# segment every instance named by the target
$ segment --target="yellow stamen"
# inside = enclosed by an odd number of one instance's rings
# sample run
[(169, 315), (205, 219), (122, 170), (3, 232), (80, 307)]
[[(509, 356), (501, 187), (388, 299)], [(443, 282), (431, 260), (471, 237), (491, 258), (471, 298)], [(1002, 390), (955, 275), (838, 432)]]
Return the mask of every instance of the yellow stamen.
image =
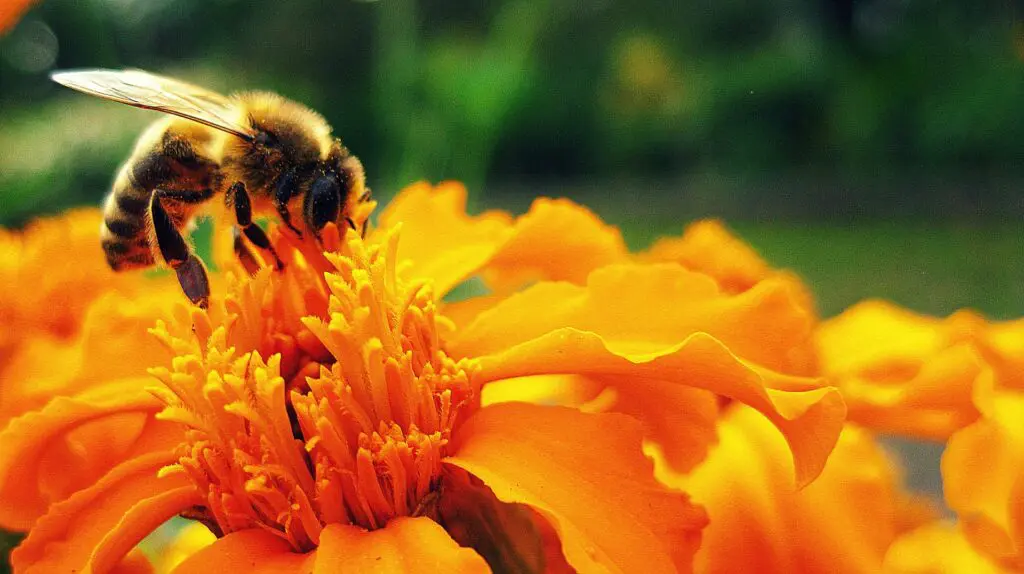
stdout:
[[(160, 417), (184, 423), (189, 429), (178, 465), (206, 495), (208, 514), (224, 533), (252, 527), (265, 528), (289, 541), (298, 552), (316, 547), (324, 524), (352, 523), (374, 530), (394, 518), (418, 513), (437, 485), (446, 446), (459, 420), (478, 406), (478, 390), (472, 380), (478, 366), (471, 360), (453, 361), (446, 353), (438, 330), (452, 327), (438, 315), (429, 283), (405, 284), (395, 271), (396, 233), (387, 234), (379, 245), (369, 246), (350, 232), (337, 252), (325, 254), (330, 266), (319, 289), (310, 278), (320, 273), (296, 251), (289, 254), (290, 264), (280, 281), (300, 286), (303, 297), (283, 297), (291, 306), (267, 318), (265, 308), (276, 294), (264, 292), (273, 278), (257, 277), (247, 286), (240, 284), (225, 306), (227, 317), (215, 327), (207, 314), (193, 313), (195, 338), (174, 337), (164, 324), (153, 331), (179, 354), (170, 368), (153, 370), (165, 387), (153, 390), (167, 405)], [(230, 344), (255, 340), (277, 351), (266, 362), (256, 350), (241, 354)], [(303, 316), (294, 310), (322, 309), (325, 315)], [(238, 335), (236, 331), (261, 333), (258, 337)], [(266, 331), (276, 320), (280, 331)]]

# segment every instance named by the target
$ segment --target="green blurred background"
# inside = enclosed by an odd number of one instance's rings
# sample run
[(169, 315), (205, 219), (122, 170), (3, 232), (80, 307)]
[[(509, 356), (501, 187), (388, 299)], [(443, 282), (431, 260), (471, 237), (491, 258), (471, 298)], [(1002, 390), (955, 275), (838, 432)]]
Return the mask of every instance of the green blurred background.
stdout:
[(1024, 24), (1013, 2), (938, 3), (924, 0), (725, 0), (713, 3), (550, 0), (487, 2), (426, 1), (46, 0), (0, 40), (0, 224), (16, 227), (36, 215), (100, 201), (134, 137), (155, 114), (82, 96), (48, 81), (49, 70), (76, 67), (137, 67), (174, 75), (224, 92), (256, 88), (273, 89), (321, 111), (365, 164), (376, 195), (386, 198), (412, 180), (456, 178), (470, 186), (474, 208), (503, 207), (522, 212), (536, 195), (570, 196), (589, 205), (621, 228), (636, 248), (699, 217), (721, 216), (774, 263), (795, 268), (815, 286), (823, 313), (831, 315), (864, 296), (883, 296), (918, 310), (941, 314), (969, 305), (997, 318), (1024, 315), (1024, 201), (1019, 190), (1024, 174)]
[[(809, 280), (826, 316), (866, 297), (885, 297), (916, 310), (942, 315), (971, 306), (995, 319), (1024, 315), (1024, 162), (1024, 7), (1010, 1), (940, 2), (921, 0), (724, 0), (713, 2), (550, 0), (488, 2), (300, 0), (45, 0), (0, 41), (0, 225), (13, 226), (76, 204), (98, 204), (140, 129), (156, 115), (81, 95), (51, 83), (46, 76), (53, 69), (80, 67), (137, 67), (179, 77), (224, 92), (256, 88), (272, 89), (321, 111), (366, 166), (370, 185), (384, 200), (412, 180), (459, 179), (471, 189), (473, 209), (496, 207), (522, 212), (537, 195), (570, 196), (621, 227), (630, 245), (639, 248), (699, 217), (720, 216), (773, 263), (793, 268)], [(911, 471), (911, 482), (934, 491), (938, 486), (933, 462)]]

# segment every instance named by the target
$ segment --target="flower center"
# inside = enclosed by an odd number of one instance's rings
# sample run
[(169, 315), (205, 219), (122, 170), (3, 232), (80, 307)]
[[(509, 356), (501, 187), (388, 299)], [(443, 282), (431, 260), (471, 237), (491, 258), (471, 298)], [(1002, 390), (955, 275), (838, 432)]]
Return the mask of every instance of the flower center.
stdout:
[[(478, 404), (478, 393), (473, 383), (476, 363), (468, 358), (456, 362), (446, 354), (439, 330), (451, 327), (437, 312), (429, 282), (407, 283), (397, 277), (395, 266), (397, 235), (389, 232), (378, 245), (367, 245), (352, 232), (336, 252), (327, 254), (328, 271), (325, 275), (295, 252), (285, 273), (261, 273), (252, 280), (253, 285), (237, 291), (222, 324), (214, 327), (207, 313), (191, 312), (195, 336), (176, 337), (162, 323), (153, 331), (177, 353), (170, 369), (153, 370), (166, 387), (153, 390), (167, 405), (160, 418), (181, 422), (188, 428), (178, 463), (164, 472), (185, 472), (206, 496), (206, 506), (195, 513), (224, 533), (255, 527), (265, 528), (287, 539), (298, 552), (313, 549), (325, 524), (342, 523), (378, 529), (397, 516), (430, 514), (446, 447), (457, 426)], [(292, 301), (304, 301), (305, 309), (326, 308), (326, 316), (303, 316), (301, 324), (288, 326), (296, 335), (271, 336), (276, 341), (302, 340), (304, 328), (320, 342), (313, 351), (277, 352), (264, 362), (260, 352), (237, 353), (241, 342), (267, 339), (267, 332), (251, 335), (269, 324), (267, 308), (276, 309), (290, 294), (282, 291), (297, 275), (323, 277), (325, 302), (310, 301), (309, 291)], [(277, 325), (288, 325), (284, 311), (276, 311)], [(282, 373), (282, 362), (294, 365)]]

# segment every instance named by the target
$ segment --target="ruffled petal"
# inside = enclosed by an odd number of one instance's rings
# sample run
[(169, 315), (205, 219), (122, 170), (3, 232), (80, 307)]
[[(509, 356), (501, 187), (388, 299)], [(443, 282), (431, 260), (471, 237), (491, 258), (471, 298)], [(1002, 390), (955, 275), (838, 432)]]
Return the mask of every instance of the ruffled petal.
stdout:
[(200, 550), (182, 562), (173, 570), (173, 574), (199, 574), (241, 572), (256, 574), (305, 574), (313, 572), (313, 565), (316, 559), (316, 553), (298, 554), (292, 552), (290, 544), (283, 538), (261, 529), (250, 529), (229, 534)]
[(1024, 392), (1024, 319), (990, 324), (983, 338), (977, 344), (985, 360), (995, 371), (999, 385), (1006, 388)]
[(696, 559), (697, 571), (708, 574), (741, 572), (788, 573), (873, 574), (879, 571), (888, 545), (905, 527), (900, 504), (911, 496), (899, 492), (900, 472), (868, 432), (848, 425), (819, 478), (802, 490), (795, 490), (786, 463), (786, 445), (763, 417), (743, 405), (732, 405), (721, 418), (719, 430), (720, 441), (711, 451), (706, 461), (686, 476), (667, 474), (661, 477), (668, 483), (685, 489), (706, 508), (711, 521)]
[(791, 372), (793, 354), (808, 346), (812, 317), (806, 310), (795, 305), (788, 287), (782, 282), (766, 281), (739, 296), (722, 293), (712, 279), (702, 274), (688, 271), (674, 264), (654, 265), (614, 265), (591, 273), (585, 287), (562, 282), (537, 284), (499, 303), (459, 331), (449, 343), (453, 351), (470, 357), (488, 354), (540, 336), (558, 328), (569, 327), (599, 334), (608, 344), (630, 352), (647, 352), (678, 343), (693, 333), (704, 332), (714, 336), (745, 360), (783, 372)]
[(971, 399), (972, 389), (983, 380), (992, 376), (991, 370), (973, 343), (983, 333), (984, 323), (976, 316), (962, 312), (943, 320), (917, 315), (883, 301), (866, 301), (852, 307), (839, 316), (822, 324), (815, 335), (823, 373), (840, 387), (848, 404), (850, 420), (878, 430), (931, 439), (945, 439), (954, 431), (977, 419), (978, 413)]
[(591, 271), (610, 264), (625, 262), (628, 258), (628, 251), (618, 229), (602, 222), (593, 212), (567, 199), (537, 198), (528, 212), (516, 220), (513, 236), (490, 260), (482, 274), (488, 286), (498, 293), (508, 293), (524, 285), (538, 281), (565, 281), (583, 284)]
[(925, 525), (905, 534), (894, 542), (886, 553), (883, 569), (887, 574), (1008, 574), (1014, 570), (1003, 568), (971, 547), (956, 524), (944, 521), (937, 521)]
[(432, 279), (435, 293), (439, 297), (473, 274), (489, 260), (512, 234), (512, 219), (507, 214), (497, 211), (489, 211), (477, 216), (466, 215), (467, 190), (460, 183), (446, 182), (434, 187), (426, 183), (418, 183), (406, 188), (390, 202), (380, 215), (380, 226), (384, 229), (401, 223), (404, 240), (399, 243), (397, 261), (409, 261), (405, 270), (411, 278)]
[(146, 556), (141, 550), (135, 549), (124, 558), (121, 562), (117, 564), (110, 570), (110, 574), (150, 574), (156, 571)]
[(630, 415), (643, 422), (646, 438), (653, 443), (667, 465), (676, 472), (687, 472), (704, 459), (710, 447), (717, 442), (717, 424), (719, 412), (719, 400), (715, 394), (702, 389), (676, 385), (662, 381), (636, 378), (625, 381), (608, 380), (608, 388), (612, 389), (613, 398), (605, 409)]
[(494, 354), (479, 357), (481, 381), (488, 381), (542, 374), (580, 374), (595, 377), (621, 377), (623, 381), (638, 378), (703, 389), (746, 403), (764, 414), (782, 433), (792, 450), (797, 483), (804, 486), (819, 474), (839, 435), (845, 415), (845, 405), (837, 390), (806, 379), (807, 390), (777, 390), (781, 388), (795, 388), (794, 378), (751, 367), (739, 359), (713, 337), (702, 333), (692, 335), (680, 344), (653, 353), (637, 354), (614, 348), (597, 335), (572, 329), (561, 329)]
[(0, 526), (14, 530), (27, 530), (38, 517), (45, 513), (50, 504), (65, 499), (73, 493), (92, 484), (112, 468), (128, 458), (151, 452), (169, 449), (180, 442), (181, 430), (175, 424), (153, 420), (151, 416), (163, 406), (143, 388), (152, 380), (139, 378), (124, 380), (92, 390), (77, 397), (57, 397), (40, 411), (29, 413), (11, 421), (0, 434), (0, 501)]
[(560, 537), (568, 564), (581, 571), (654, 572), (688, 572), (707, 517), (701, 509), (692, 505), (685, 494), (662, 487), (654, 481), (652, 464), (641, 453), (641, 425), (629, 416), (614, 414), (590, 414), (563, 407), (549, 407), (519, 403), (504, 403), (483, 408), (470, 418), (455, 436), (447, 463), (461, 468), (482, 480), (503, 502), (528, 504), (548, 517)]
[(147, 378), (148, 367), (166, 362), (169, 353), (155, 337), (147, 336), (146, 331), (165, 313), (166, 301), (154, 281), (154, 297), (132, 299), (114, 292), (100, 297), (88, 307), (79, 332), (71, 339), (62, 339), (46, 336), (30, 337), (6, 362), (0, 371), (0, 428), (13, 417), (42, 407), (55, 395), (71, 396), (124, 378)]
[(719, 398), (706, 390), (676, 385), (662, 381), (637, 378), (587, 377), (576, 375), (543, 375), (490, 382), (483, 388), (481, 398), (483, 405), (517, 401), (537, 404), (569, 406), (588, 412), (617, 412), (630, 415), (644, 423), (645, 440), (654, 442), (644, 447), (655, 450), (674, 472), (686, 472), (703, 459), (708, 449), (717, 439), (716, 430), (719, 411)]
[[(815, 309), (814, 297), (802, 280), (790, 271), (773, 269), (762, 259), (752, 247), (731, 233), (722, 222), (715, 220), (702, 220), (688, 226), (682, 237), (667, 237), (659, 239), (647, 250), (637, 254), (637, 260), (644, 262), (676, 262), (689, 269), (709, 275), (716, 280), (724, 292), (734, 294), (749, 290), (762, 281), (772, 279), (788, 284), (797, 305), (811, 312)], [(809, 354), (807, 360), (812, 360)]]
[(737, 293), (747, 290), (775, 273), (770, 266), (747, 244), (732, 234), (721, 221), (711, 219), (696, 222), (688, 226), (681, 237), (661, 237), (645, 251), (638, 254), (640, 261), (659, 262), (671, 261), (714, 277), (726, 292)]
[(440, 525), (426, 517), (400, 517), (389, 522), (385, 528), (369, 531), (354, 526), (335, 524), (327, 526), (322, 533), (316, 559), (314, 574), (332, 574), (338, 572), (423, 573), (445, 572), (458, 573), (490, 573), (489, 569), (484, 559), (470, 549), (459, 547)]
[[(144, 280), (134, 274), (116, 274), (107, 264), (99, 247), (97, 231), (104, 218), (99, 208), (73, 209), (54, 217), (36, 219), (22, 230), (10, 231), (0, 228), (0, 293), (17, 295), (0, 298), (0, 323), (6, 326), (0, 337), (0, 351), (4, 350), (8, 343), (16, 344), (29, 336), (45, 334), (60, 338), (71, 337), (76, 333), (87, 308), (95, 298), (111, 290), (128, 291), (140, 286), (150, 287), (158, 283)], [(4, 365), (5, 353), (0, 353), (0, 367)], [(12, 6), (12, 1), (2, 3), (4, 8)], [(14, 0), (13, 5), (18, 5), (22, 0)]]
[(200, 503), (201, 499), (183, 474), (158, 475), (160, 469), (176, 460), (173, 452), (156, 452), (131, 459), (118, 466), (93, 485), (52, 506), (47, 514), (35, 524), (27, 537), (11, 554), (11, 564), (17, 571), (27, 573), (72, 572), (93, 569), (98, 572), (108, 571), (159, 524), (189, 507)]
[(972, 387), (993, 376), (991, 369), (980, 357), (975, 349), (966, 343), (951, 348), (922, 365), (913, 377), (895, 385), (865, 376), (836, 377), (836, 382), (840, 387), (848, 406), (848, 419), (881, 432), (940, 441), (977, 419), (978, 412), (971, 401)]
[(947, 444), (941, 464), (945, 498), (948, 506), (958, 514), (963, 532), (974, 547), (997, 560), (1024, 566), (1024, 427), (1020, 424), (1024, 417), (1024, 394), (1015, 391), (997, 392), (990, 387), (978, 389), (978, 403), (984, 417), (973, 424), (953, 434)]

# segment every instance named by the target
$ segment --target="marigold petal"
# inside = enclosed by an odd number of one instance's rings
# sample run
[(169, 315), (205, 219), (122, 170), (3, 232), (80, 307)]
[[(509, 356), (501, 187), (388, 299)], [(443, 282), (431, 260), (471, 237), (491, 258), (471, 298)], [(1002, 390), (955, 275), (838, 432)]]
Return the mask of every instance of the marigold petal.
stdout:
[[(0, 335), (0, 351), (13, 339), (45, 333), (60, 337), (69, 337), (76, 332), (85, 309), (93, 299), (113, 286), (120, 287), (133, 282), (130, 277), (122, 275), (120, 281), (104, 260), (99, 245), (97, 231), (102, 222), (102, 211), (96, 208), (70, 210), (58, 216), (34, 220), (24, 230), (10, 231), (0, 228), (0, 293), (19, 295), (0, 299), (0, 320), (5, 326), (5, 332)], [(3, 2), (4, 7), (12, 6), (12, 2)], [(21, 0), (14, 0), (13, 5), (18, 5)], [(60, 273), (46, 272), (58, 269)], [(0, 366), (4, 355), (0, 354)]]
[(702, 272), (714, 277), (727, 292), (736, 293), (747, 290), (774, 273), (770, 266), (746, 243), (732, 234), (721, 221), (710, 219), (696, 222), (688, 226), (681, 237), (661, 237), (645, 251), (638, 254), (639, 260), (657, 262), (671, 261), (679, 263), (689, 269)]
[[(0, 323), (4, 328), (0, 333), (0, 371), (4, 370), (23, 345), (41, 337), (57, 343), (70, 343), (79, 333), (88, 310), (98, 298), (114, 293), (133, 299), (165, 299), (168, 294), (180, 298), (180, 288), (171, 274), (155, 278), (136, 273), (115, 273), (106, 262), (100, 249), (97, 234), (103, 218), (101, 210), (97, 208), (71, 210), (58, 216), (34, 220), (24, 230), (10, 231), (0, 228), (0, 293), (16, 295), (0, 298)], [(3, 380), (5, 395), (0, 400), (18, 405), (12, 386), (25, 387), (16, 377)], [(50, 368), (63, 366), (61, 362), (49, 361)]]
[(177, 460), (172, 452), (154, 452), (124, 462), (93, 485), (52, 506), (47, 514), (35, 524), (29, 534), (11, 554), (11, 563), (18, 572), (64, 572), (85, 571), (95, 565), (98, 571), (109, 569), (150, 532), (153, 527), (188, 507), (201, 501), (183, 474), (158, 475), (159, 469)]
[(735, 296), (722, 293), (711, 278), (673, 264), (654, 265), (615, 265), (593, 271), (584, 287), (562, 282), (537, 284), (508, 298), (480, 315), (457, 333), (449, 345), (452, 351), (470, 356), (484, 355), (537, 337), (558, 328), (569, 327), (596, 333), (609, 343), (632, 352), (646, 352), (676, 344), (697, 331), (711, 334), (744, 359), (773, 369), (788, 372), (794, 350), (808, 345), (812, 316), (795, 304), (786, 284), (776, 281), (766, 281), (745, 293)]
[(1003, 568), (971, 547), (956, 524), (944, 521), (937, 521), (925, 525), (905, 534), (894, 542), (886, 553), (883, 570), (889, 574), (1009, 574), (1012, 570)]
[(432, 279), (436, 296), (442, 296), (485, 264), (509, 238), (512, 232), (512, 218), (500, 211), (489, 211), (477, 216), (470, 216), (465, 213), (467, 193), (461, 183), (445, 182), (435, 187), (422, 182), (410, 186), (401, 191), (382, 212), (379, 219), (381, 229), (401, 224), (403, 235), (410, 239), (399, 243), (397, 261), (409, 261), (406, 271), (409, 277)]
[(654, 442), (658, 446), (645, 446), (657, 450), (665, 461), (675, 472), (686, 472), (704, 458), (708, 449), (716, 440), (716, 429), (719, 409), (717, 396), (705, 390), (634, 377), (627, 380), (620, 380), (613, 377), (587, 377), (576, 375), (543, 375), (490, 382), (482, 389), (481, 400), (483, 405), (517, 401), (546, 405), (576, 406), (585, 412), (618, 412), (635, 417), (644, 424), (645, 438)]
[(845, 406), (838, 392), (829, 386), (805, 390), (776, 390), (780, 386), (790, 386), (792, 378), (759, 369), (752, 369), (711, 336), (701, 333), (693, 334), (680, 344), (653, 353), (637, 354), (614, 348), (596, 334), (572, 329), (561, 329), (497, 353), (480, 357), (480, 377), (483, 382), (523, 376), (560, 373), (620, 377), (622, 381), (638, 378), (664, 381), (673, 384), (703, 389), (746, 403), (764, 414), (784, 435), (792, 450), (797, 483), (802, 486), (818, 475), (841, 430), (845, 414)]
[(945, 439), (951, 433), (978, 418), (978, 412), (971, 399), (972, 388), (984, 379), (992, 376), (991, 370), (973, 343), (984, 329), (980, 317), (962, 311), (944, 320), (918, 315), (883, 301), (865, 301), (852, 307), (837, 317), (823, 323), (815, 334), (822, 372), (840, 387), (848, 404), (850, 420), (878, 430), (931, 439)]
[(840, 315), (823, 323), (816, 333), (823, 366), (831, 372), (842, 373), (881, 369), (914, 369), (925, 358), (945, 347), (947, 342), (964, 339), (944, 328), (957, 325), (945, 325), (943, 320), (917, 314), (883, 300), (867, 300), (850, 307)]
[(1013, 391), (996, 392), (991, 387), (979, 389), (979, 405), (983, 412), (983, 419), (951, 435), (941, 463), (945, 498), (948, 506), (958, 514), (962, 528), (968, 540), (979, 550), (999, 560), (1016, 561), (1024, 566), (1024, 432), (1020, 424), (1024, 417), (1024, 394)]
[(31, 5), (35, 3), (35, 0), (12, 0), (0, 6), (0, 34), (5, 33), (14, 27), (23, 14), (28, 10)]
[(892, 462), (867, 431), (847, 425), (820, 477), (802, 490), (795, 490), (786, 464), (786, 446), (763, 417), (741, 404), (728, 407), (720, 422), (720, 440), (702, 464), (685, 476), (664, 473), (663, 480), (691, 492), (695, 500), (706, 506), (711, 521), (696, 559), (697, 571), (708, 574), (733, 572), (871, 574), (878, 572), (886, 549), (903, 527), (900, 499), (909, 497), (898, 492), (900, 474)]
[(292, 553), (290, 544), (283, 538), (261, 529), (250, 529), (232, 533), (203, 548), (183, 561), (173, 570), (173, 574), (201, 574), (235, 572), (244, 572), (254, 574), (286, 574), (292, 572), (299, 574), (311, 573), (317, 556), (316, 552), (305, 554)]
[(121, 378), (145, 377), (147, 368), (165, 362), (169, 353), (156, 338), (143, 335), (164, 312), (167, 300), (158, 296), (133, 299), (112, 292), (99, 298), (88, 307), (79, 332), (72, 339), (59, 339), (51, 337), (32, 337), (11, 356), (0, 372), (0, 384), (4, 388), (0, 398), (0, 427), (14, 416), (42, 407), (55, 395), (70, 396)]
[(477, 316), (498, 304), (505, 299), (505, 296), (494, 294), (486, 294), (484, 295), (472, 296), (456, 301), (447, 301), (443, 302), (443, 315), (454, 324), (457, 328), (461, 328), (472, 323)]
[(653, 464), (641, 453), (641, 425), (633, 418), (618, 414), (587, 414), (575, 409), (505, 402), (483, 408), (465, 423), (451, 444), (454, 454), (445, 460), (481, 479), (501, 501), (531, 505), (547, 516), (560, 536), (568, 564), (581, 571), (652, 572), (688, 572), (706, 520), (705, 512), (690, 503), (687, 495), (659, 486), (653, 478)]
[(218, 537), (206, 526), (199, 522), (191, 522), (178, 529), (171, 536), (161, 538), (157, 544), (153, 545), (143, 544), (149, 547), (153, 562), (154, 570), (163, 574), (171, 572), (179, 565), (186, 560), (217, 541)]
[(384, 528), (371, 531), (348, 525), (336, 524), (328, 525), (323, 531), (317, 554), (314, 574), (331, 574), (338, 572), (423, 573), (446, 572), (459, 573), (466, 572), (486, 573), (491, 572), (483, 558), (470, 549), (459, 547), (440, 525), (426, 517), (399, 517), (389, 522)]
[(681, 386), (663, 381), (634, 378), (627, 381), (608, 380), (615, 397), (607, 409), (634, 416), (644, 424), (645, 436), (656, 444), (666, 464), (676, 472), (687, 472), (705, 458), (709, 448), (717, 442), (717, 423), (719, 411), (718, 396), (703, 389)]
[(204, 501), (192, 484), (188, 484), (141, 500), (126, 511), (121, 519), (98, 543), (91, 556), (89, 564), (94, 572), (104, 572), (112, 568), (122, 560), (139, 542), (163, 523), (187, 509)]
[(991, 324), (986, 331), (986, 336), (977, 342), (984, 359), (994, 368), (1000, 387), (1024, 391), (1024, 319)]
[(950, 348), (923, 364), (914, 376), (902, 382), (882, 381), (865, 376), (854, 375), (836, 378), (848, 406), (848, 419), (879, 431), (934, 440), (945, 440), (953, 432), (969, 424), (978, 418), (978, 412), (971, 400), (972, 388), (985, 379), (990, 379), (994, 373), (970, 345), (962, 344)]
[(607, 385), (591, 378), (575, 375), (541, 375), (492, 381), (481, 390), (481, 404), (485, 406), (505, 402), (523, 402), (576, 407), (586, 411), (584, 405), (599, 395)]
[(629, 255), (621, 234), (616, 227), (604, 223), (590, 210), (567, 199), (538, 198), (533, 203), (528, 212), (516, 220), (513, 236), (489, 261), (483, 275), (488, 286), (500, 293), (507, 293), (529, 283), (537, 281), (565, 281), (583, 284), (591, 271), (609, 264), (625, 262)]
[(127, 379), (92, 390), (77, 397), (57, 397), (41, 410), (23, 415), (11, 421), (0, 434), (3, 450), (0, 459), (0, 526), (13, 530), (27, 530), (37, 518), (46, 512), (48, 506), (93, 483), (109, 470), (131, 456), (171, 448), (180, 441), (180, 431), (173, 424), (152, 420), (150, 415), (161, 408), (161, 404), (143, 388), (152, 382), (148, 379)]
[(110, 574), (150, 574), (157, 571), (143, 552), (138, 549), (134, 549), (121, 562), (117, 564), (110, 570)]

